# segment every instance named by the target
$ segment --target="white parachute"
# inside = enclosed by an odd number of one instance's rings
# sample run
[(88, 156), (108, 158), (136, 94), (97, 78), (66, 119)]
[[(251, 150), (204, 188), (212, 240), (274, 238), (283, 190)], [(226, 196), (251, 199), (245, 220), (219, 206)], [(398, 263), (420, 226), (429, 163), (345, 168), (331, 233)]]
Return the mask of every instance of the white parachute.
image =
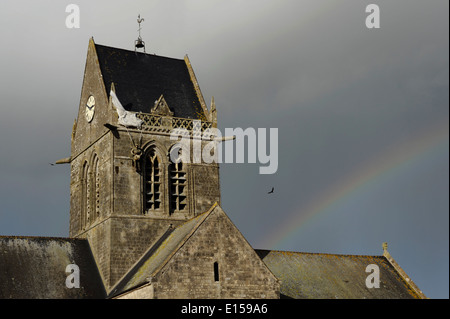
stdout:
[(112, 89), (110, 92), (111, 99), (114, 106), (115, 107), (119, 117), (118, 119), (118, 123), (126, 127), (136, 127), (140, 129), (143, 123), (143, 120), (137, 118), (135, 113), (130, 112), (125, 110), (125, 109), (120, 102), (115, 93)]

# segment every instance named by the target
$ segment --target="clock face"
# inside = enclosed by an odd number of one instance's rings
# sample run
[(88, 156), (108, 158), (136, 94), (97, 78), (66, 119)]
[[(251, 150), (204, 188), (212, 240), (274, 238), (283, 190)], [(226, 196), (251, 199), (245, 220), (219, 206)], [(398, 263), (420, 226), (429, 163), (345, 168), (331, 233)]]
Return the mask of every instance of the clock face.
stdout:
[(94, 96), (90, 95), (88, 99), (86, 104), (85, 113), (86, 118), (88, 122), (91, 122), (94, 116), (95, 108), (95, 100)]

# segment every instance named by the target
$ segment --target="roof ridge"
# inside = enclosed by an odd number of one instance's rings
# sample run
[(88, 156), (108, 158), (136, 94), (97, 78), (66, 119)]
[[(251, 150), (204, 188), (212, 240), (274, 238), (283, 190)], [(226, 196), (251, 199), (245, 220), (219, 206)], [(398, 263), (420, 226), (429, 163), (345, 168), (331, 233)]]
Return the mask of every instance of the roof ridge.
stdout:
[(286, 253), (295, 254), (314, 255), (334, 256), (361, 257), (384, 257), (381, 255), (370, 255), (354, 254), (350, 254), (330, 253), (310, 252), (303, 252), (283, 250), (260, 249), (259, 249), (255, 249), (255, 251), (264, 251), (275, 252)]
[(388, 262), (395, 270), (411, 289), (422, 299), (427, 299), (426, 295), (423, 292), (406, 273), (395, 260), (387, 250), (387, 247), (384, 251), (383, 256)]
[(10, 236), (6, 235), (0, 235), (0, 240), (1, 238), (14, 239), (44, 239), (63, 240), (86, 241), (87, 239), (82, 238), (68, 237), (48, 236), (38, 236), (18, 235), (14, 235)]
[(121, 48), (95, 43), (94, 42), (95, 46), (98, 46), (110, 49), (117, 50), (126, 51), (132, 53), (140, 54), (144, 55), (153, 56), (159, 58), (173, 59), (174, 60), (182, 61), (185, 59), (183, 58), (177, 58), (160, 55), (143, 52), (139, 52), (127, 49)]

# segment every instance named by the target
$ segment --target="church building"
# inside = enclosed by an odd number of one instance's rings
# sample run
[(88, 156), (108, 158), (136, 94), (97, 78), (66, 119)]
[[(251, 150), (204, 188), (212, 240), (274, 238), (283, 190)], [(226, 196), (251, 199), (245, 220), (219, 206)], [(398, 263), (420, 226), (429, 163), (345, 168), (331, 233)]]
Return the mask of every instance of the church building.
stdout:
[(219, 164), (195, 160), (171, 137), (175, 134), (203, 146), (217, 139), (214, 135), (218, 120), (214, 99), (209, 106), (205, 102), (189, 58), (178, 59), (100, 45), (91, 38), (89, 42), (77, 118), (72, 127), (70, 156), (56, 163), (70, 165), (70, 217), (69, 238), (0, 236), (0, 298), (144, 298), (148, 299), (197, 298), (227, 299), (330, 298), (426, 298), (390, 255), (385, 244), (381, 256), (342, 255), (264, 250), (254, 250), (221, 207)]

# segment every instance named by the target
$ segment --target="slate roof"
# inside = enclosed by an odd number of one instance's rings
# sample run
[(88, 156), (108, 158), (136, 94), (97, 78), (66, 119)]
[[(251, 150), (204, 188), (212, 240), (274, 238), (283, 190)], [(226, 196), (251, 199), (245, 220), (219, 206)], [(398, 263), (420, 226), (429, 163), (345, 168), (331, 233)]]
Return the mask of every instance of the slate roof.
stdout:
[[(106, 296), (102, 281), (87, 240), (81, 239), (38, 237), (6, 237), (0, 236), (0, 299), (10, 298), (19, 299), (56, 299), (103, 298)], [(68, 264), (76, 264), (80, 271), (80, 288), (67, 288), (65, 282), (70, 273), (65, 273)]]
[[(147, 251), (143, 256), (118, 283), (107, 296), (87, 240), (83, 239), (38, 237), (0, 237), (0, 299), (10, 298), (21, 299), (55, 299), (60, 298), (69, 299), (113, 297), (148, 283), (193, 233), (214, 209), (214, 205), (209, 211), (198, 216), (175, 228), (169, 228), (156, 244)], [(281, 282), (280, 293), (281, 298), (310, 299), (355, 299), (366, 298), (375, 299), (426, 298), (408, 278), (402, 271), (394, 267), (395, 261), (390, 261), (384, 256), (343, 255), (263, 250), (254, 250), (271, 271)], [(65, 282), (68, 275), (65, 271), (68, 264), (77, 264), (80, 269), (80, 288), (67, 289)], [(377, 264), (380, 270), (380, 288), (367, 288), (365, 282), (369, 274), (365, 271), (368, 264)]]
[[(254, 250), (268, 267), (281, 282), (280, 293), (280, 298), (311, 299), (360, 299), (364, 298), (377, 299), (397, 299), (422, 298), (419, 294), (414, 290), (384, 256), (339, 255), (333, 254), (309, 253), (263, 250)], [(366, 272), (366, 267), (371, 264), (376, 264), (380, 271), (380, 288), (366, 288), (366, 279), (372, 272)]]
[(155, 102), (163, 95), (175, 117), (194, 119), (206, 119), (204, 112), (186, 63), (184, 59), (176, 59), (116, 48), (95, 44), (98, 59), (106, 90), (108, 95), (113, 81), (117, 96), (127, 111), (149, 113)]

